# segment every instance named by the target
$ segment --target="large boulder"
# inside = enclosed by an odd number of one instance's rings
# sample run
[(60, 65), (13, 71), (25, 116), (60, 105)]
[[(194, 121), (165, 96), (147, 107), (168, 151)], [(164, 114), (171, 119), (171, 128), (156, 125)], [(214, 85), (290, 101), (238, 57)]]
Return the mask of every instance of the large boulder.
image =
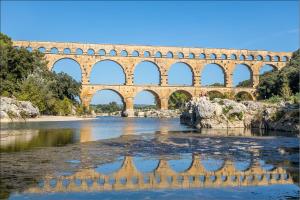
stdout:
[(0, 117), (1, 119), (8, 118), (12, 118), (10, 119), (17, 118), (33, 118), (38, 116), (39, 114), (39, 110), (37, 107), (33, 106), (31, 102), (27, 101), (19, 101), (13, 98), (4, 97), (0, 97), (0, 106), (1, 104), (0, 111)]

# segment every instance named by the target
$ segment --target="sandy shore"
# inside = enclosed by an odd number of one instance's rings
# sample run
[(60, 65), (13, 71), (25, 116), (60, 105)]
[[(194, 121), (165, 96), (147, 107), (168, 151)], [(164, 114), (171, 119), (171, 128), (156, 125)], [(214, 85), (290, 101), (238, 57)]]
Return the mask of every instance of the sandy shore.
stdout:
[(77, 121), (86, 120), (97, 119), (94, 117), (86, 117), (68, 116), (40, 116), (36, 118), (27, 118), (26, 120), (22, 119), (12, 119), (14, 120), (8, 119), (1, 119), (0, 121), (1, 123), (18, 122), (45, 122), (62, 121)]

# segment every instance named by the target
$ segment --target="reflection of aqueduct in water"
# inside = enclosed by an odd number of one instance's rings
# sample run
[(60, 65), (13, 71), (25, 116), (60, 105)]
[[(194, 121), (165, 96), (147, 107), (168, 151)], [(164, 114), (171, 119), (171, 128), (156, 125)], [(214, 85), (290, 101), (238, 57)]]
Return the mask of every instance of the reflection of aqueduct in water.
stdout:
[[(261, 67), (267, 64), (272, 66), (276, 69), (281, 69), (291, 57), (291, 52), (274, 52), (255, 50), (218, 49), (200, 48), (168, 47), (117, 45), (89, 44), (48, 42), (18, 41), (14, 41), (14, 46), (36, 49), (44, 52), (50, 70), (57, 61), (66, 58), (76, 61), (80, 66), (82, 74), (82, 86), (81, 99), (84, 105), (88, 106), (94, 94), (100, 90), (112, 90), (118, 93), (122, 99), (126, 110), (129, 115), (133, 115), (133, 101), (136, 94), (142, 91), (150, 91), (156, 98), (160, 109), (168, 109), (168, 100), (171, 94), (176, 91), (183, 91), (194, 97), (204, 94), (210, 91), (227, 92), (232, 92), (236, 94), (243, 92), (248, 94), (255, 99), (255, 88), (259, 81), (259, 71)], [(108, 60), (118, 63), (122, 68), (125, 75), (125, 85), (108, 85), (90, 84), (90, 75), (93, 67), (97, 62)], [(160, 84), (155, 86), (153, 85), (134, 85), (134, 70), (137, 65), (144, 61), (151, 62), (156, 65), (160, 74)], [(193, 80), (192, 86), (174, 86), (168, 85), (168, 72), (171, 66), (176, 63), (184, 63), (191, 69)], [(200, 82), (202, 69), (208, 64), (216, 64), (220, 66), (224, 74), (225, 87), (201, 87)], [(237, 64), (243, 64), (247, 66), (250, 71), (251, 77), (252, 87), (248, 88), (234, 88), (232, 82), (233, 72)]]
[(102, 173), (92, 169), (84, 169), (69, 176), (65, 176), (55, 177), (48, 175), (44, 178), (43, 183), (39, 186), (30, 188), (24, 192), (33, 193), (56, 192), (80, 192), (120, 190), (131, 190), (154, 189), (188, 188), (223, 187), (248, 186), (258, 186), (276, 184), (292, 184), (293, 182), (292, 177), (281, 167), (267, 169), (263, 169), (258, 162), (254, 162), (244, 169), (238, 170), (232, 161), (224, 161), (220, 168), (213, 171), (211, 170), (207, 170), (203, 164), (199, 155), (194, 155), (191, 164), (186, 170), (179, 172), (175, 171), (166, 160), (159, 160), (157, 165), (152, 171), (142, 172), (138, 170), (134, 161), (133, 157), (126, 156), (120, 168), (113, 172), (109, 173)]

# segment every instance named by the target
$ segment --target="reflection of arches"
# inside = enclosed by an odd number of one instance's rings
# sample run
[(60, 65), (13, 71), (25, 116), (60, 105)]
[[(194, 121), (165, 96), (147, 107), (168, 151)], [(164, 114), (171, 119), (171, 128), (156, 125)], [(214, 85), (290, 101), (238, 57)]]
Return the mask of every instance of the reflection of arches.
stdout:
[(240, 91), (242, 92), (238, 92), (235, 96), (236, 100), (240, 101), (247, 100), (251, 100), (249, 101), (254, 100), (253, 96), (249, 93), (245, 91)]
[(266, 163), (264, 160), (260, 160), (259, 163), (262, 169), (264, 169), (266, 171), (271, 171), (275, 169), (276, 167), (274, 165)]
[(93, 66), (89, 76), (90, 80), (90, 83), (95, 84), (125, 84), (126, 76), (125, 70), (124, 69), (122, 65), (121, 65), (117, 62), (112, 60), (106, 59), (107, 60), (102, 60), (95, 63)]
[(201, 162), (205, 169), (206, 170), (210, 172), (215, 172), (223, 168), (225, 164), (224, 160), (211, 158), (201, 158)]
[(168, 164), (172, 170), (178, 173), (187, 171), (192, 166), (193, 160), (192, 154), (187, 154), (179, 156), (182, 158), (175, 160), (170, 160), (169, 159)]
[(238, 64), (234, 67), (233, 74), (233, 79), (234, 87), (251, 87), (253, 86), (253, 82), (252, 77), (253, 77), (253, 73), (252, 68), (245, 64)]
[(168, 81), (169, 85), (191, 85), (189, 86), (193, 85), (194, 75), (193, 68), (188, 64), (184, 62), (178, 62), (176, 63), (175, 63), (169, 68), (168, 73)]
[(152, 84), (159, 85), (160, 83), (160, 74), (161, 76), (160, 70), (156, 63), (155, 63), (151, 61), (142, 61), (135, 66), (134, 73), (134, 84)]
[(182, 108), (185, 104), (188, 101), (192, 98), (192, 94), (187, 91), (183, 90), (176, 90), (169, 96), (168, 101), (168, 109), (175, 109)]
[(115, 162), (107, 163), (97, 166), (95, 169), (96, 172), (107, 175), (114, 173), (118, 171), (123, 167), (124, 163), (127, 160), (123, 157), (118, 157)]
[(134, 165), (138, 171), (143, 172), (141, 173), (146, 173), (153, 172), (158, 168), (159, 164), (160, 161), (155, 159), (147, 158), (148, 159), (141, 157), (134, 157), (133, 159)]
[[(143, 102), (138, 102), (136, 101), (140, 101), (139, 97), (145, 95), (145, 93), (148, 97), (150, 93), (154, 98), (154, 102), (152, 102), (156, 105), (157, 109), (160, 109), (161, 107), (161, 100), (159, 96), (156, 92), (151, 90), (145, 89), (146, 90), (139, 91), (139, 92), (135, 94), (134, 98), (134, 102), (135, 106), (137, 104), (145, 104), (144, 102), (145, 97), (143, 100), (142, 98)], [(146, 104), (151, 105), (153, 105), (149, 102), (146, 103)], [(147, 98), (147, 102), (148, 101), (151, 99)]]
[(66, 73), (76, 80), (78, 81), (82, 81), (82, 70), (81, 66), (78, 61), (72, 58), (64, 57), (66, 58), (62, 58), (55, 61), (51, 67), (51, 71), (61, 72), (62, 71)]
[(226, 80), (225, 76), (226, 74), (224, 69), (221, 65), (213, 63), (211, 64), (209, 64), (205, 65), (201, 72), (201, 86), (216, 86), (223, 87), (225, 84), (225, 80)]

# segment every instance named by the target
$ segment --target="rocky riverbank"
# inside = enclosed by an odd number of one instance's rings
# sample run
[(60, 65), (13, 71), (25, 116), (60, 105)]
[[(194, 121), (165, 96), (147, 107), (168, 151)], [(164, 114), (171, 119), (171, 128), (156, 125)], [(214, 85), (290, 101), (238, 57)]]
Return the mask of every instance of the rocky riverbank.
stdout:
[(31, 102), (27, 101), (19, 101), (13, 98), (3, 97), (1, 97), (0, 100), (0, 117), (1, 121), (11, 120), (15, 119), (17, 120), (19, 119), (34, 118), (38, 117), (40, 115), (39, 110), (37, 107), (33, 106)]
[(260, 128), (268, 130), (293, 131), (299, 132), (300, 128), (299, 121), (299, 105), (297, 104), (284, 103), (276, 104), (270, 104), (262, 102), (250, 101), (237, 102), (232, 100), (215, 98), (216, 99), (210, 101), (208, 97), (200, 97), (198, 98), (194, 98), (185, 105), (185, 110), (180, 117), (181, 123), (193, 126), (199, 129), (204, 128), (213, 128), (217, 129), (232, 128)]

